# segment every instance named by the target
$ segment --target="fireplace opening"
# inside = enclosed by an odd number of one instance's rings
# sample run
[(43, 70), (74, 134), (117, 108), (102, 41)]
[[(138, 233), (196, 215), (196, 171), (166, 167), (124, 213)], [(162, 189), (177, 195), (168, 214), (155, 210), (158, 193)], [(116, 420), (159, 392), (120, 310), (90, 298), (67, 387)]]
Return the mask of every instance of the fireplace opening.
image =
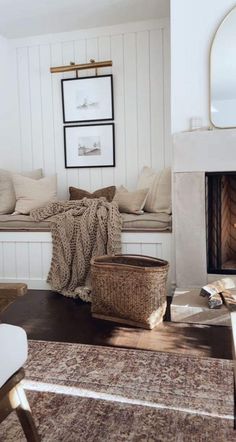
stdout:
[(206, 215), (207, 247), (207, 261), (208, 273), (236, 274), (236, 172), (210, 172), (206, 174)]

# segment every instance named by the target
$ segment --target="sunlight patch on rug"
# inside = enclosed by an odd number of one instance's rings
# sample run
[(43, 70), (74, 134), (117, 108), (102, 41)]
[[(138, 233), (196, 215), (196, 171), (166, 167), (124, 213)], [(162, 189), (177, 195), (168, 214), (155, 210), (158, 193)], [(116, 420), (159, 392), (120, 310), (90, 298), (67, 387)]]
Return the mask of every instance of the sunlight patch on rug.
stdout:
[(28, 380), (23, 380), (22, 382), (24, 389), (32, 391), (59, 394), (78, 397), (88, 398), (112, 402), (118, 402), (133, 405), (138, 405), (151, 408), (158, 409), (164, 409), (192, 414), (196, 415), (203, 416), (226, 419), (229, 420), (234, 420), (234, 415), (228, 415), (208, 412), (186, 408), (178, 407), (136, 399), (131, 399), (123, 396), (104, 393), (86, 389), (75, 387), (70, 387), (68, 386)]

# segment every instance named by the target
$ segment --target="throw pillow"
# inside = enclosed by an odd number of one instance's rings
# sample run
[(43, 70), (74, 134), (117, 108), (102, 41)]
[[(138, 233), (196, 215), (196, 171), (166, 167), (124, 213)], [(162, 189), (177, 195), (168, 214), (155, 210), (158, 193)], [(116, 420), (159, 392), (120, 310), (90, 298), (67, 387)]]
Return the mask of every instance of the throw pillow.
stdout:
[(105, 188), (99, 189), (92, 193), (89, 192), (85, 190), (73, 187), (69, 187), (70, 199), (71, 200), (80, 200), (86, 197), (90, 199), (95, 198), (105, 197), (109, 203), (113, 200), (115, 194), (116, 188), (115, 186), (111, 186)]
[(16, 201), (15, 212), (23, 214), (29, 214), (32, 209), (38, 208), (44, 206), (51, 201), (55, 201), (57, 193), (57, 179), (56, 175), (51, 176), (43, 178), (36, 180), (16, 174), (13, 175), (13, 180), (16, 196)]
[(118, 205), (119, 211), (123, 213), (131, 213), (136, 214), (138, 215), (143, 213), (143, 209), (148, 193), (148, 189), (142, 189), (131, 192), (128, 191), (125, 187), (121, 186), (117, 190), (114, 200)]
[[(13, 212), (15, 208), (16, 201), (16, 197), (12, 178), (12, 174), (11, 172), (6, 170), (0, 169), (0, 214), (9, 214)], [(30, 172), (26, 172), (21, 175), (27, 176), (33, 179), (40, 179), (42, 176), (42, 169), (37, 169)]]
[(152, 169), (148, 167), (144, 167), (139, 178), (138, 183), (138, 189), (149, 188), (148, 196), (145, 203), (144, 210), (148, 212), (155, 213), (162, 212), (170, 214), (171, 212), (171, 169), (167, 168), (157, 173)]

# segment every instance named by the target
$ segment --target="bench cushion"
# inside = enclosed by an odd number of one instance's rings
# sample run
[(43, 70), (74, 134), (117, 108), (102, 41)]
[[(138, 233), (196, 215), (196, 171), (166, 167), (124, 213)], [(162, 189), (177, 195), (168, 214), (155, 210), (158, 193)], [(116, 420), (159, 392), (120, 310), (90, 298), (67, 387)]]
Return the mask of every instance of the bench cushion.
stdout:
[(29, 215), (21, 215), (17, 214), (19, 215), (0, 215), (0, 230), (5, 231), (9, 230), (10, 231), (14, 230), (15, 231), (50, 231), (50, 222), (48, 221), (44, 221), (39, 223), (34, 221)]
[[(171, 230), (171, 216), (166, 213), (144, 213), (140, 215), (122, 213), (123, 222), (123, 226), (122, 230), (127, 230), (131, 229), (144, 230), (153, 229), (161, 231)], [(28, 215), (0, 215), (0, 231), (50, 231), (50, 221), (36, 222)]]
[(130, 230), (128, 229), (136, 230), (134, 229), (141, 230), (150, 230), (148, 229), (162, 231), (171, 230), (171, 216), (166, 213), (150, 213), (144, 212), (143, 214), (139, 215), (130, 214), (126, 214), (122, 213), (123, 223), (123, 230)]
[(0, 324), (0, 384), (0, 389), (9, 378), (23, 366), (26, 361), (27, 357), (28, 350), (27, 337), (25, 331), (19, 327), (6, 324)]

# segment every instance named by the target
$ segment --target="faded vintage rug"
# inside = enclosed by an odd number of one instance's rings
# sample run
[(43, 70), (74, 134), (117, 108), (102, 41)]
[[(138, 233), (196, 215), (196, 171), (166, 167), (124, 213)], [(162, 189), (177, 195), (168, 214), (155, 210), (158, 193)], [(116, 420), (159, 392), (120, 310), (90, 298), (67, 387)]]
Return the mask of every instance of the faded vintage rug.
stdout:
[[(181, 355), (168, 353), (94, 346), (79, 344), (58, 343), (38, 341), (30, 341), (29, 346), (29, 356), (26, 368), (25, 388), (43, 442), (70, 442), (83, 441), (90, 442), (151, 441), (201, 442), (205, 441), (228, 442), (236, 440), (236, 433), (234, 429), (234, 404), (233, 361)], [(16, 417), (13, 412), (0, 426), (0, 441), (8, 442), (20, 442), (25, 440)]]

